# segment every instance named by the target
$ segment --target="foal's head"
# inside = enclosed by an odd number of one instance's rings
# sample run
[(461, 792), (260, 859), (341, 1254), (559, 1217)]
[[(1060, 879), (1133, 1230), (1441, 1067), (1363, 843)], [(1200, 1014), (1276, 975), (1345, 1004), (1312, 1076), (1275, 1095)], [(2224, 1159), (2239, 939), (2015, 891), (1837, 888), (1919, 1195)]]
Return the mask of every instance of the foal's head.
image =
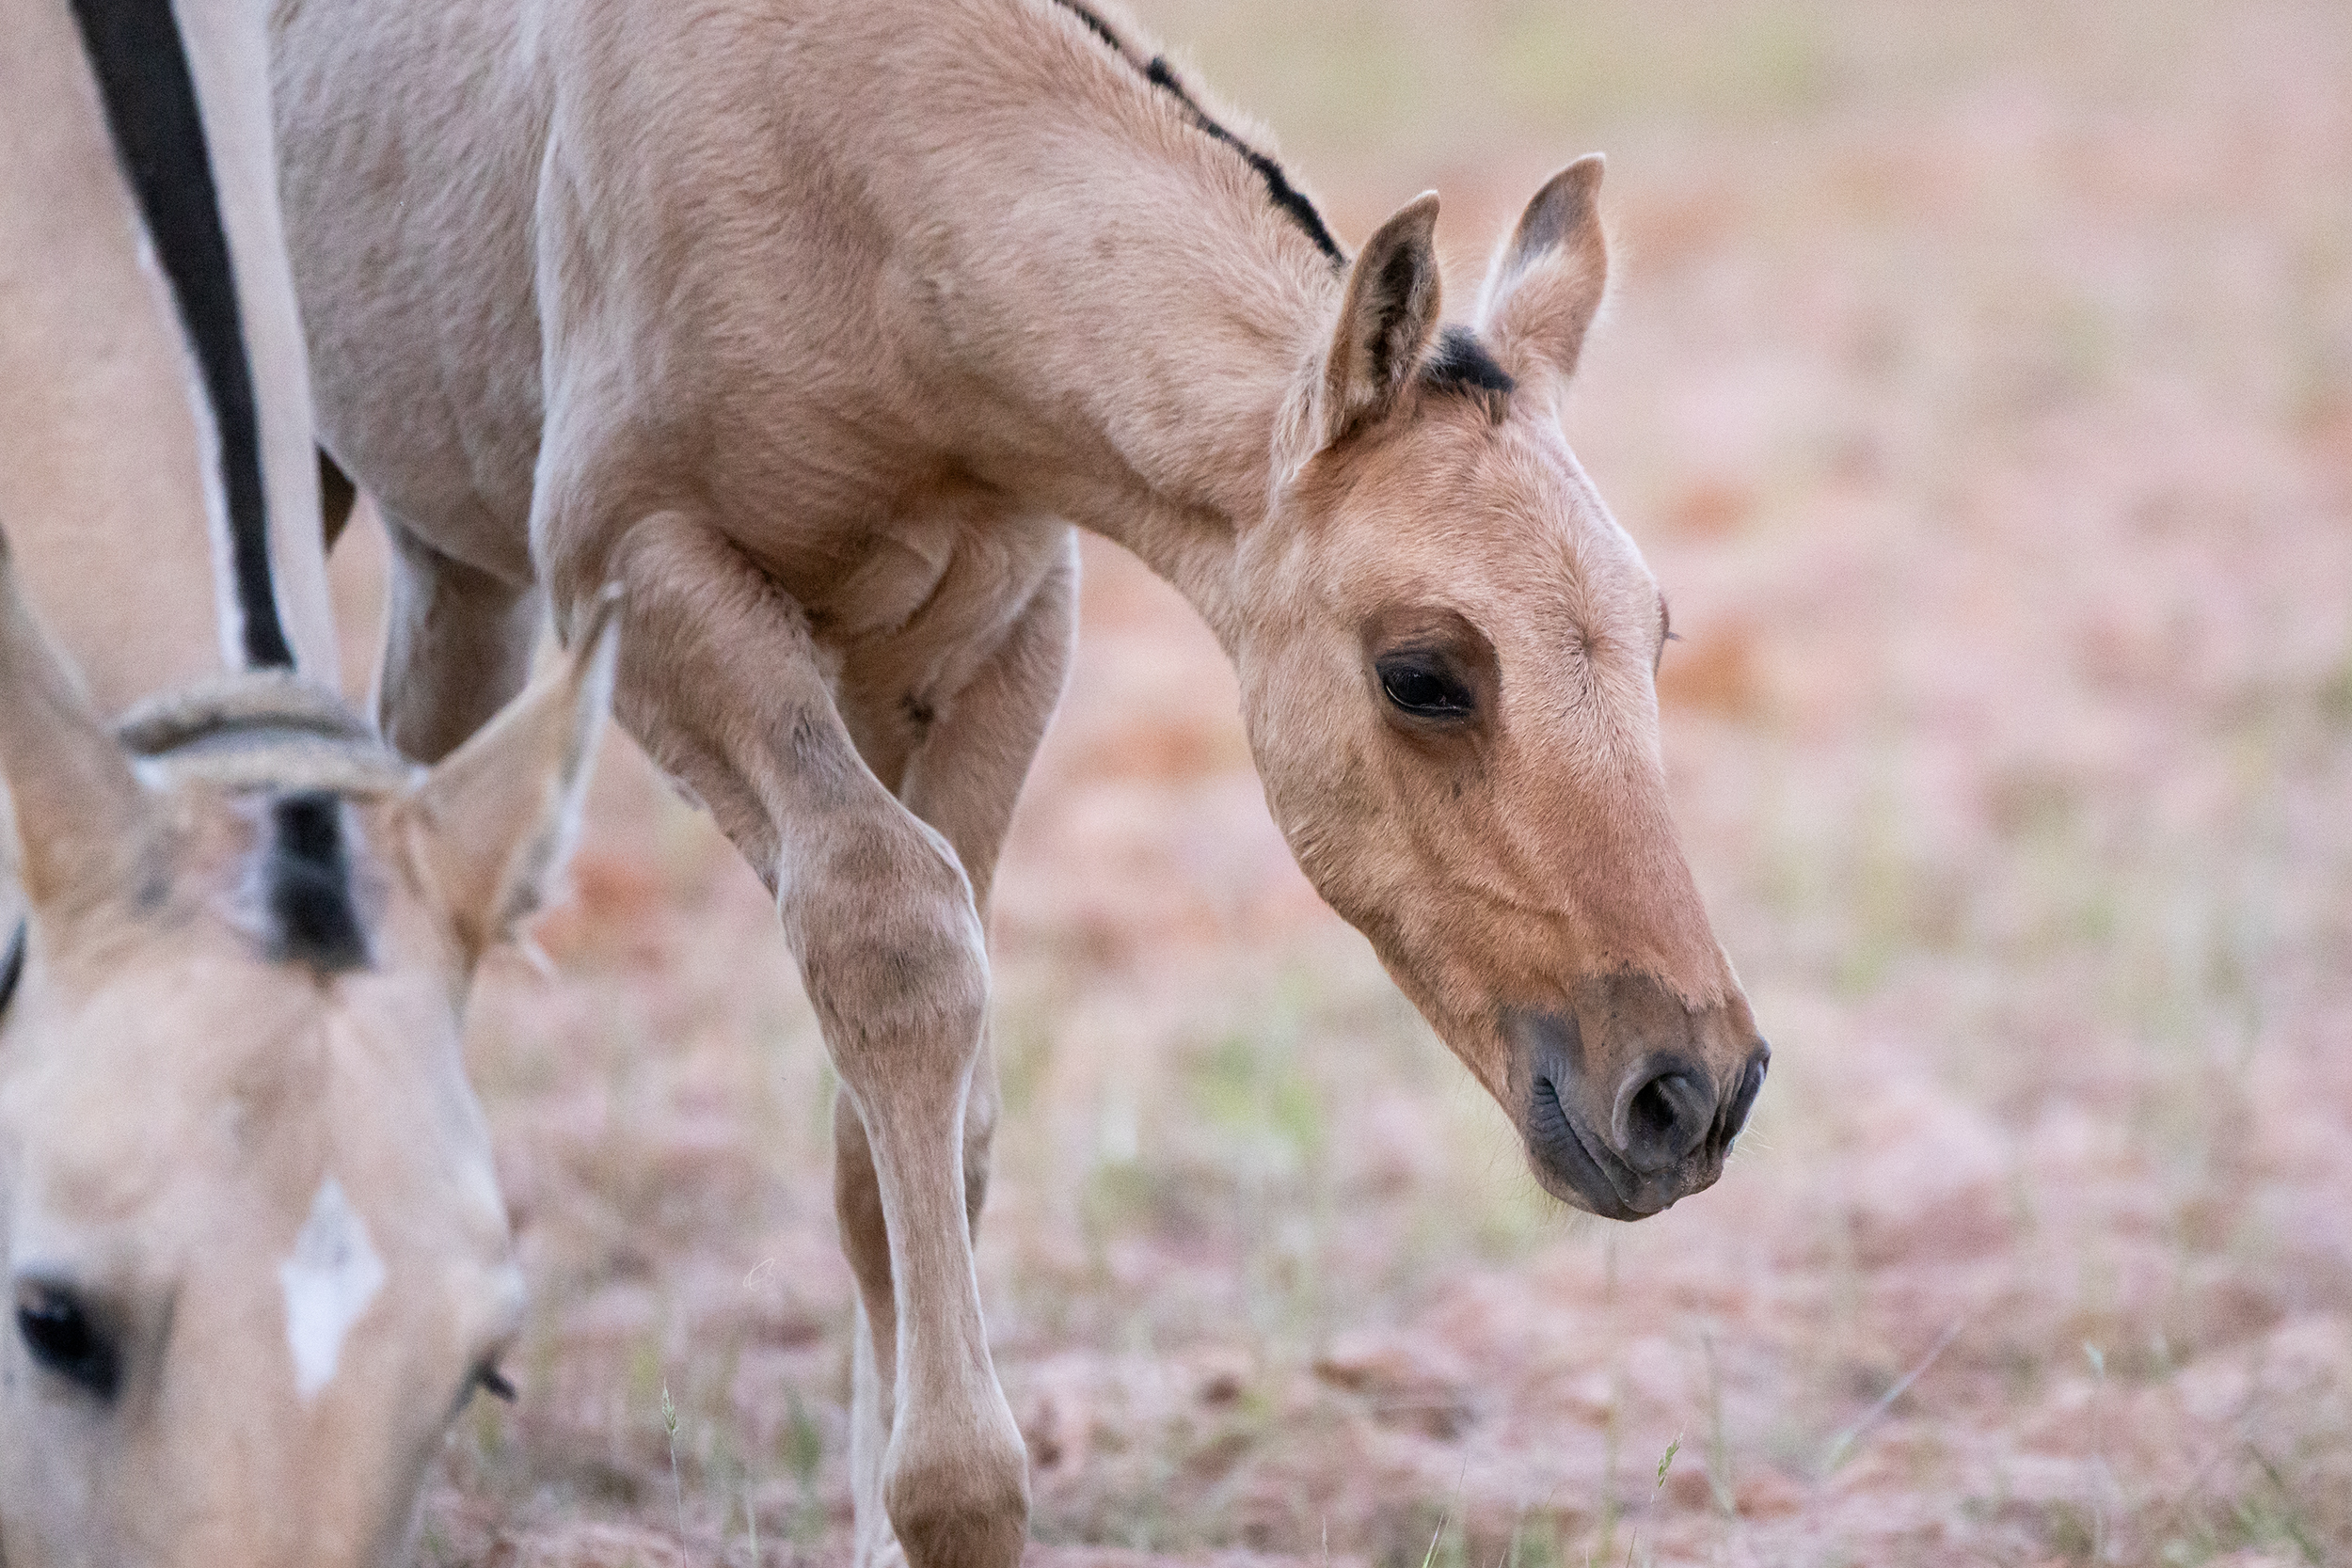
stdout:
[(1668, 816), (1653, 675), (1669, 629), (1664, 602), (1638, 550), (1603, 505), (1561, 435), (1558, 404), (1603, 292), (1607, 260), (1595, 205), (1601, 163), (1591, 157), (1556, 175), (1527, 209), (1486, 279), (1476, 327), (1439, 327), (1435, 197), (1423, 197), (1388, 220), (1351, 267), (1332, 341), (1295, 404), (1270, 523), (1243, 541), (1239, 585), (1249, 608), (1236, 650), (1249, 730), (1274, 811), (1303, 867), (1333, 906), (1369, 936), (1394, 977), (1518, 1123), (1540, 1180), (1556, 1195), (1604, 1216), (1640, 1218), (1713, 1181), (1760, 1085), (1768, 1055), (1732, 968), (1714, 939)]
[(0, 1546), (8, 1563), (381, 1565), (404, 1556), (422, 1472), (453, 1416), (478, 1389), (504, 1390), (497, 1357), (518, 1325), (522, 1292), (483, 1120), (459, 1057), (459, 1006), (476, 960), (536, 899), (562, 850), (610, 689), (611, 626), (467, 747), (426, 774), (381, 752), (329, 699), (285, 680), (239, 677), (109, 734), (16, 598), (0, 546), (0, 768), (14, 812), (26, 922), (18, 983), (0, 1025), (0, 1244), (10, 1298), (0, 1348)]

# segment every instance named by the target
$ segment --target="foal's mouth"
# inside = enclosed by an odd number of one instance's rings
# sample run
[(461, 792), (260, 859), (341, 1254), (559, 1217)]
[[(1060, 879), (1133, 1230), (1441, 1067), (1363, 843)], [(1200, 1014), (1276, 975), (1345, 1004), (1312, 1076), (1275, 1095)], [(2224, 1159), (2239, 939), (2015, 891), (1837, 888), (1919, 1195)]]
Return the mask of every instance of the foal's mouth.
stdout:
[(1551, 1078), (1540, 1074), (1534, 1081), (1525, 1133), (1538, 1181), (1553, 1192), (1604, 1218), (1632, 1222), (1663, 1211), (1681, 1196), (1672, 1185), (1635, 1172), (1578, 1122), (1563, 1101)]
[[(1762, 1085), (1772, 1053), (1746, 1018), (1744, 1006), (1692, 1010), (1645, 977), (1612, 976), (1578, 1007), (1508, 1014), (1502, 1021), (1518, 1121), (1537, 1180), (1553, 1196), (1603, 1217), (1630, 1222), (1655, 1214), (1716, 1182)], [(1581, 1022), (1589, 1017), (1605, 1032), (1607, 1049), (1589, 1048)], [(1740, 1054), (1728, 1069), (1714, 1064), (1734, 1052)]]

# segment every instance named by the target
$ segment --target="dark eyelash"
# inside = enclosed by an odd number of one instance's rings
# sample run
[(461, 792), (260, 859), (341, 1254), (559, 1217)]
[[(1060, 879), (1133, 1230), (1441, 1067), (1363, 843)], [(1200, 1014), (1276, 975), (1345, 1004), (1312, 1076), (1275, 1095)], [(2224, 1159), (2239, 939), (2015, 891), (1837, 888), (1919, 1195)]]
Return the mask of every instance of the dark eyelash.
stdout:
[(518, 1390), (495, 1364), (486, 1364), (477, 1370), (474, 1375), (475, 1386), (485, 1392), (507, 1403), (516, 1403), (518, 1398)]

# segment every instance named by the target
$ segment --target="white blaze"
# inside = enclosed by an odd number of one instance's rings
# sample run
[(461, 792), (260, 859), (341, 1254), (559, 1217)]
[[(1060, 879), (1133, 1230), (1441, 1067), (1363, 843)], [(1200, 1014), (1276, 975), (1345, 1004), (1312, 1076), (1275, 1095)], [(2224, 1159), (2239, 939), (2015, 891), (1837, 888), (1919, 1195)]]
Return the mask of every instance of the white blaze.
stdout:
[(348, 1202), (339, 1182), (330, 1176), (322, 1183), (290, 1256), (278, 1269), (285, 1298), (288, 1338), (295, 1369), (297, 1393), (307, 1403), (334, 1377), (345, 1337), (386, 1281), (386, 1269), (372, 1246), (364, 1222)]

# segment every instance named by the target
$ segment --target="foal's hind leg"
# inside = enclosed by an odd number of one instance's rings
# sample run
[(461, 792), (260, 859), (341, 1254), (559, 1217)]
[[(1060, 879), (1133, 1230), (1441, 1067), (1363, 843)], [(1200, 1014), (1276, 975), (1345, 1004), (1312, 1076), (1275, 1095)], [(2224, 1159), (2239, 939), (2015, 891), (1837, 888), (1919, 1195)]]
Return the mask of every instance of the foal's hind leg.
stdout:
[[(914, 1568), (1013, 1568), (1021, 1554), (1027, 1507), (1023, 1446), (990, 1364), (973, 1265), (962, 1147), (969, 1088), (980, 1050), (988, 985), (979, 917), (955, 847), (884, 789), (858, 754), (834, 703), (825, 663), (795, 605), (713, 528), (672, 512), (639, 522), (614, 554), (627, 596), (615, 709), (658, 762), (694, 789), (771, 888), (861, 1137), (870, 1181), (855, 1196), (871, 1209), (848, 1224), (867, 1338), (861, 1351), (873, 1387), (893, 1389), (888, 1442), (865, 1491), (860, 1540), (878, 1552), (887, 1543), (871, 1517), (876, 1494)], [(554, 578), (566, 592), (598, 574), (557, 562)], [(881, 1249), (855, 1244), (881, 1233)]]
[[(947, 838), (962, 861), (983, 918), (989, 907), (993, 875), (1017, 800), (1065, 684), (1075, 637), (1078, 564), (1075, 530), (1062, 538), (1059, 553), (1004, 641), (956, 697), (911, 758), (900, 792), (908, 806)], [(985, 1039), (967, 1104), (964, 1154), (969, 1219), (976, 1235), (989, 1176), (990, 1148), (1000, 1104), (992, 1050)]]
[[(948, 839), (970, 877), (977, 907), (985, 914), (994, 868), (1019, 792), (1065, 681), (1074, 626), (1076, 574), (1075, 538), (1066, 536), (1060, 557), (1033, 594), (1010, 633), (953, 700), (909, 760), (900, 793), (908, 806)], [(883, 1305), (860, 1311), (853, 1370), (852, 1470), (860, 1568), (870, 1568), (889, 1556), (884, 1464), (892, 1437), (895, 1324), (889, 1314), (889, 1246), (871, 1148), (854, 1100), (844, 1087), (834, 1106), (836, 1212), (844, 1246), (862, 1283), (861, 1301)], [(990, 1150), (1000, 1104), (993, 1050), (984, 1031), (965, 1102), (962, 1154), (967, 1221), (976, 1239), (989, 1177)]]
[(379, 726), (386, 740), (414, 761), (437, 763), (501, 710), (526, 684), (544, 602), (541, 593), (529, 582), (512, 582), (451, 558), (423, 541), (409, 525), (379, 508), (391, 546), (384, 648), (374, 694)]

